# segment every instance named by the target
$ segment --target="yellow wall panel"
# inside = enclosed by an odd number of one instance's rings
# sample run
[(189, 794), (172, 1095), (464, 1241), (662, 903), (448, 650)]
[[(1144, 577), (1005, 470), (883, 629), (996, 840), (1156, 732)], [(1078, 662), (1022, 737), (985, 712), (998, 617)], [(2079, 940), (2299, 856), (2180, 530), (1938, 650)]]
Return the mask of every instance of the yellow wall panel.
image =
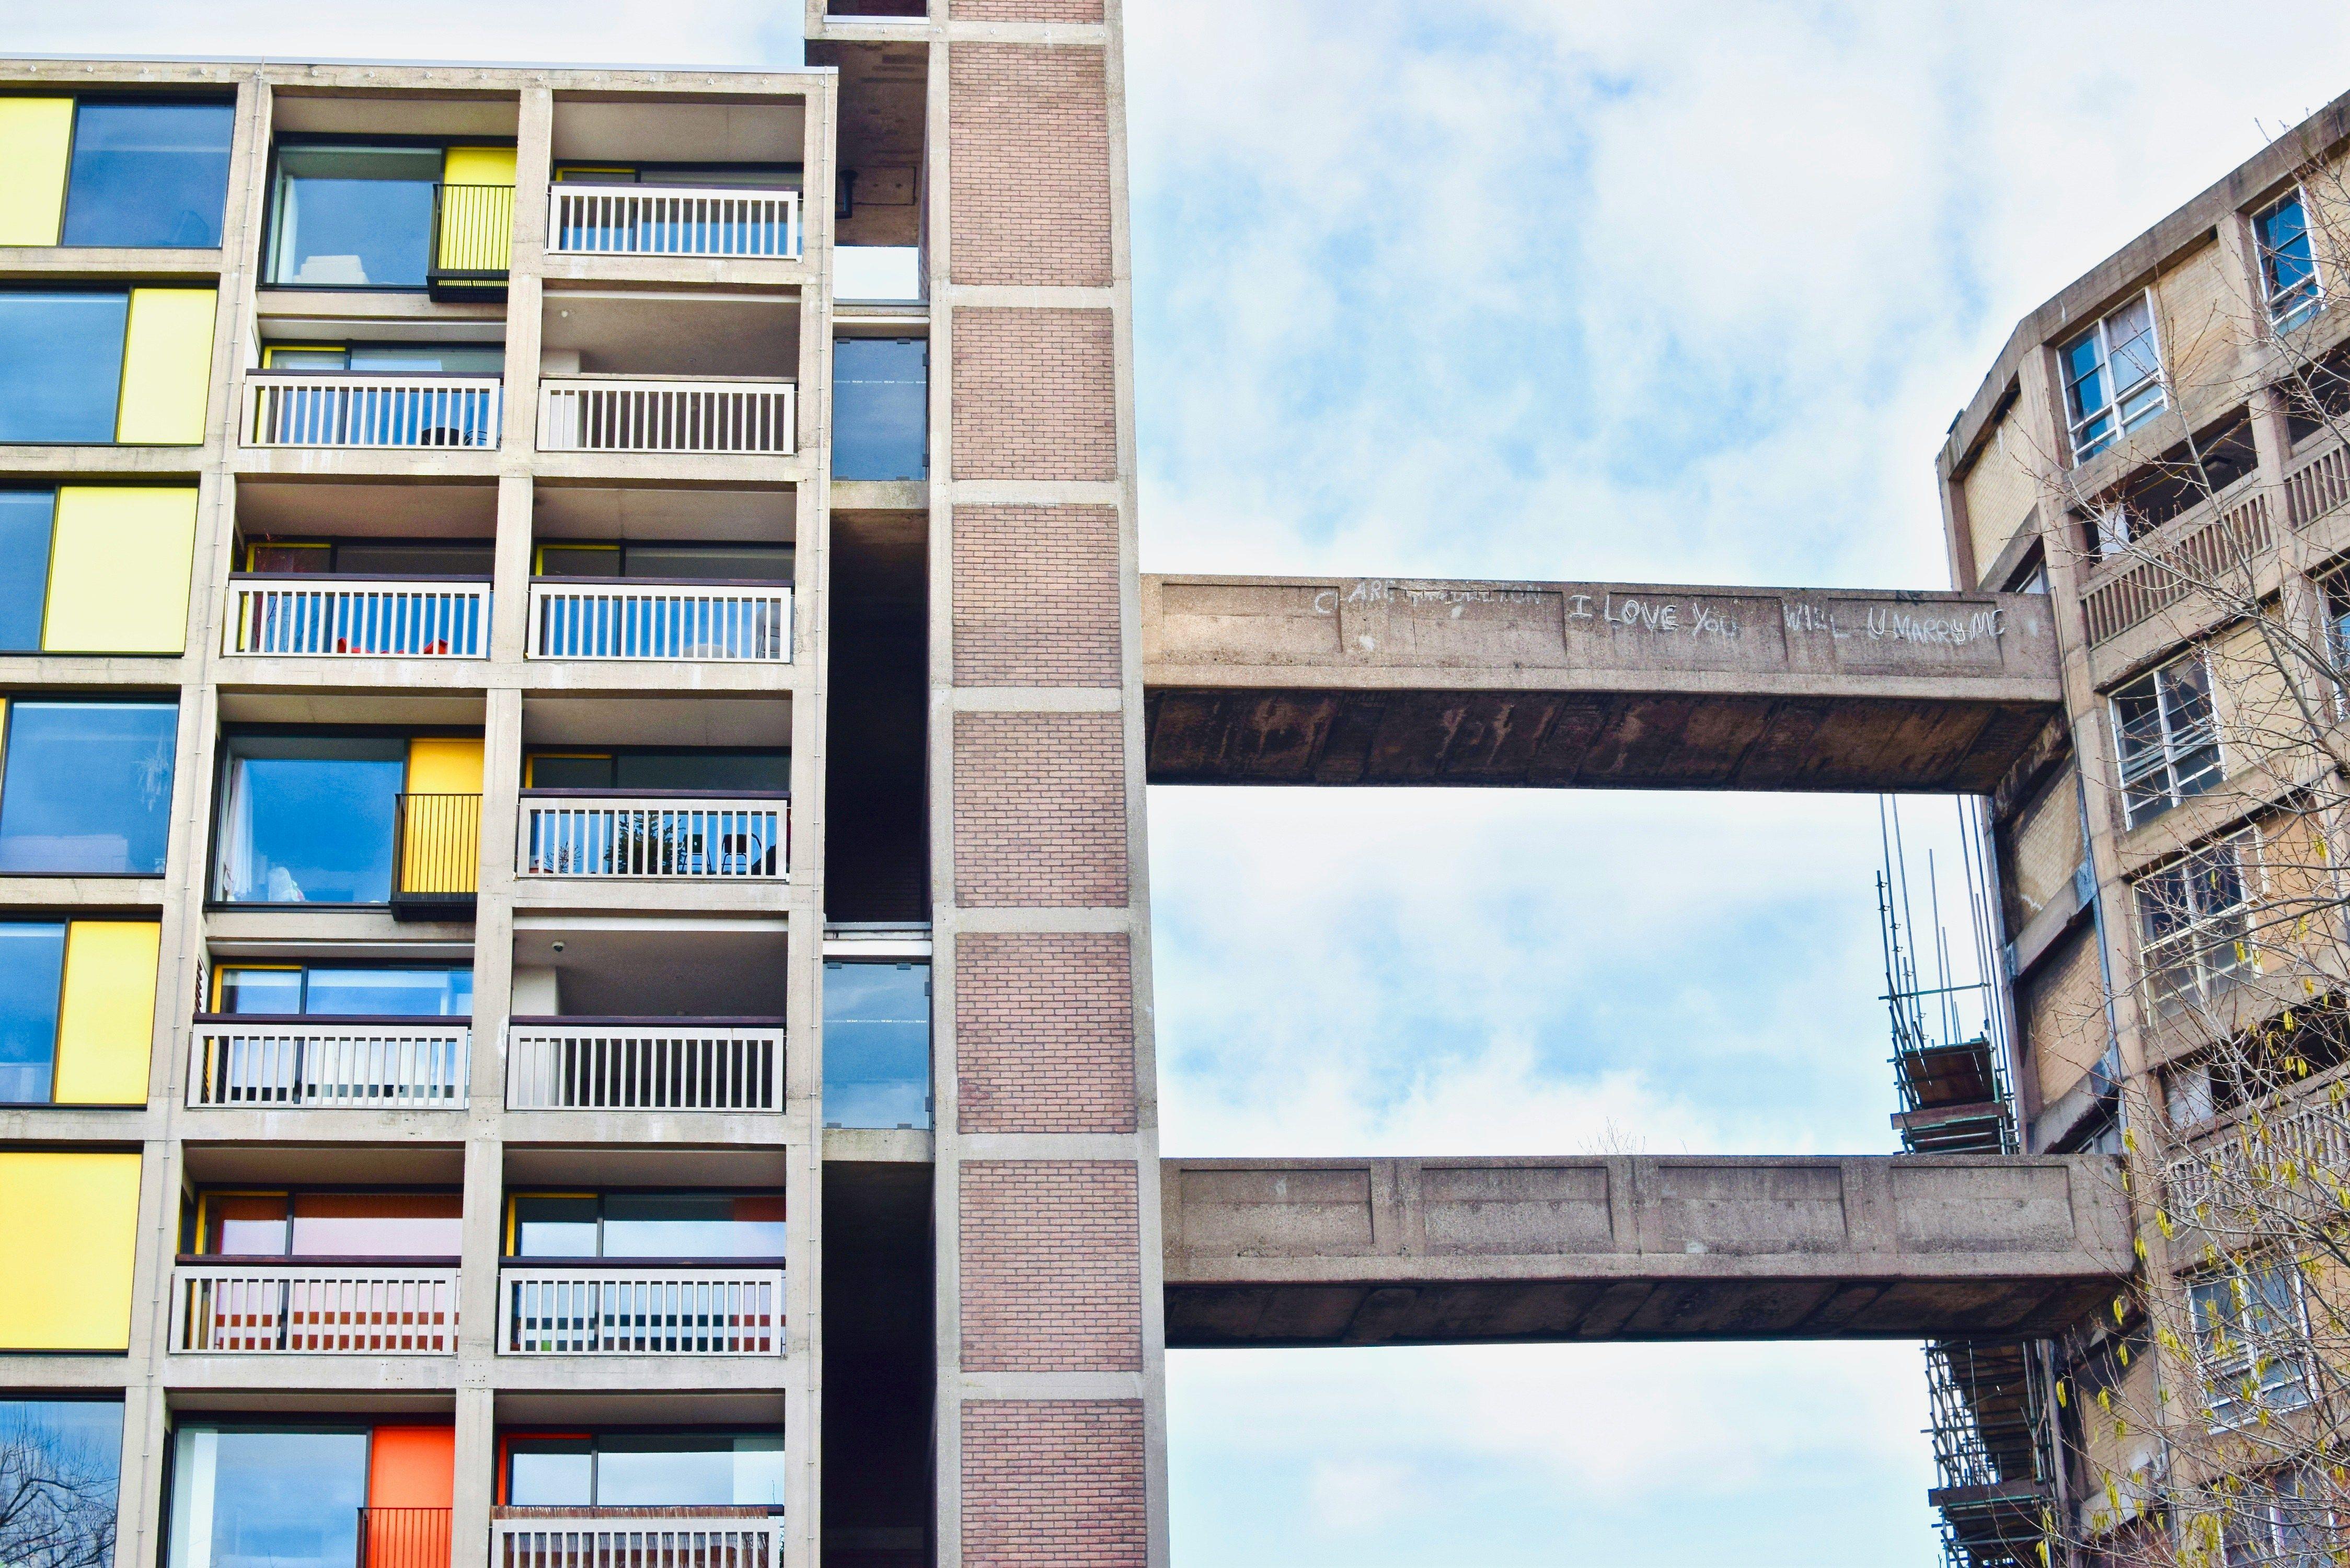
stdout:
[(443, 180), (449, 184), (514, 185), (516, 178), (517, 151), (512, 147), (454, 147), (445, 150)]
[(417, 737), (410, 740), (406, 787), (412, 794), (479, 794), (484, 785), (484, 741), (477, 737)]
[(0, 246), (51, 246), (58, 243), (67, 187), (74, 109), (70, 98), (0, 98), (0, 169), (7, 172), (0, 181)]
[(184, 651), (198, 492), (192, 488), (122, 486), (65, 486), (57, 493), (42, 647), (48, 651), (176, 654)]
[[(484, 782), (484, 741), (478, 737), (415, 737), (409, 743), (401, 877), (402, 892), (469, 892), (476, 890), (479, 857), (478, 803)], [(473, 799), (419, 798), (470, 795)]]
[(147, 1100), (161, 927), (151, 921), (74, 921), (68, 926), (57, 1048), (54, 1100), (62, 1105), (143, 1105)]
[(127, 1351), (141, 1160), (138, 1153), (0, 1150), (0, 1351)]
[(450, 272), (504, 272), (509, 268), (516, 163), (516, 149), (454, 147), (445, 150), (438, 265)]
[(136, 288), (131, 290), (116, 440), (130, 444), (195, 445), (204, 441), (217, 291), (194, 288)]

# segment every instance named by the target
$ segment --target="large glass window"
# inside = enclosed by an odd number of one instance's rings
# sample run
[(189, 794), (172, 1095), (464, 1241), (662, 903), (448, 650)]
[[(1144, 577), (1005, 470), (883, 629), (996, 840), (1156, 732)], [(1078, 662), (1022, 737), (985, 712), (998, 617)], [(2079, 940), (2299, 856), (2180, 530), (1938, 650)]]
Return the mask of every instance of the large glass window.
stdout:
[(229, 737), (219, 838), (216, 897), (225, 902), (386, 903), (391, 893), (393, 822), (406, 772), (407, 742), (400, 738), (241, 735)]
[(2107, 447), (2124, 432), (2136, 429), (2160, 413), (2167, 405), (2149, 297), (2142, 293), (2061, 349), (2075, 462), (2084, 462)]
[(21, 1568), (110, 1568), (115, 1541), (123, 1409), (120, 1400), (0, 1398), (0, 1563)]
[(847, 1127), (928, 1128), (931, 1125), (931, 971), (927, 962), (826, 961), (824, 980), (823, 1108), (826, 1126)]
[(2263, 288), (2272, 323), (2282, 329), (2299, 325), (2322, 301), (2322, 293), (2302, 192), (2297, 190), (2261, 213), (2252, 221), (2260, 255)]
[(926, 339), (840, 338), (835, 344), (832, 472), (838, 479), (898, 481), (927, 478), (928, 345)]
[(0, 651), (34, 651), (41, 647), (56, 497), (53, 491), (0, 491)]
[(788, 751), (640, 748), (608, 752), (532, 753), (525, 760), (526, 785), (536, 789), (613, 789), (628, 791), (683, 791), (711, 793), (773, 793), (789, 790), (790, 757)]
[(234, 109), (230, 103), (113, 103), (83, 101), (78, 107), (62, 243), (66, 245), (209, 248), (220, 245)]
[(0, 774), (0, 873), (161, 875), (165, 863), (178, 712), (173, 704), (16, 701), (8, 704), (5, 774)]
[(278, 285), (352, 288), (424, 287), (431, 260), (434, 196), (444, 158), (441, 149), (354, 146), (284, 147), (278, 154), (273, 204), (269, 281)]
[(2215, 995), (2254, 961), (2247, 947), (2247, 885), (2258, 873), (2252, 836), (2249, 833), (2207, 846), (2140, 878), (2134, 886), (2141, 931), (2141, 965), (2157, 1007), (2167, 1012)]
[(224, 1014), (469, 1017), (472, 1010), (472, 970), (460, 968), (360, 967), (288, 964), (223, 964), (215, 972), (215, 1012)]
[(781, 1434), (705, 1434), (666, 1435), (608, 1434), (588, 1438), (515, 1438), (508, 1444), (507, 1501), (517, 1506), (598, 1507), (783, 1506), (785, 1500), (785, 1443)]
[(168, 1568), (348, 1568), (356, 1560), (359, 1511), (368, 1501), (369, 1434), (365, 1429), (246, 1429), (182, 1426), (174, 1438)]
[(512, 1255), (522, 1257), (708, 1260), (782, 1258), (786, 1249), (785, 1199), (779, 1192), (665, 1192), (591, 1194), (524, 1194), (510, 1199)]
[(2136, 826), (2217, 785), (2223, 774), (2208, 670), (2199, 654), (2177, 660), (2116, 689), (2111, 702), (2122, 776), (2126, 818), (2129, 826)]
[(0, 290), (0, 443), (111, 443), (115, 439), (129, 307), (128, 292)]
[(67, 931), (63, 922), (0, 922), (0, 1104), (41, 1104), (51, 1100)]
[(794, 547), (789, 545), (627, 543), (588, 543), (545, 544), (539, 550), (538, 573), (548, 577), (628, 577), (702, 582), (791, 583), (794, 571)]
[(200, 1253), (248, 1257), (375, 1258), (455, 1258), (462, 1250), (461, 1195), (452, 1193), (322, 1192), (203, 1193), (198, 1197), (193, 1228)]

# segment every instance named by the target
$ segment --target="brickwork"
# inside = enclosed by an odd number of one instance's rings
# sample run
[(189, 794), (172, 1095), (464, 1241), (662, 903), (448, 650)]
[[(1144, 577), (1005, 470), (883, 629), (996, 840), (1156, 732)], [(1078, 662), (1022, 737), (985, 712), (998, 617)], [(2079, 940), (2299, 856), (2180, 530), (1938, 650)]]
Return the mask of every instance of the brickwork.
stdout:
[(1075, 309), (962, 308), (952, 314), (952, 476), (962, 480), (1112, 481), (1118, 476), (1113, 324), (1107, 310)]
[[(969, 285), (1108, 286), (1113, 282), (1106, 52), (1096, 48), (958, 42), (950, 54), (951, 265), (953, 282)], [(1099, 0), (958, 0), (954, 16), (972, 19), (1100, 21)]]
[(955, 952), (956, 1057), (959, 1080), (958, 1126), (963, 1133), (1124, 1133), (1135, 1130), (1137, 1116), (1130, 942), (1123, 933), (973, 933), (958, 938)]
[(959, 713), (954, 725), (954, 875), (956, 899), (961, 906), (1053, 907), (1119, 906), (1128, 899), (1126, 792), (1122, 717), (1115, 713)]
[(962, 1366), (966, 1371), (1053, 1372), (1139, 1370), (1141, 1365), (1139, 1239), (1136, 1166), (1121, 1160), (982, 1160), (960, 1167)]
[(1131, 1400), (978, 1400), (964, 1403), (962, 1413), (962, 1534), (964, 1568), (1140, 1568), (1147, 1557), (1147, 1467), (1142, 1406)]
[(958, 684), (1019, 686), (1117, 686), (1122, 677), (1118, 512), (1107, 506), (959, 506), (953, 517), (953, 618), (954, 678)]
[(1103, 0), (951, 0), (951, 18), (960, 21), (1014, 21), (1098, 24), (1105, 20)]

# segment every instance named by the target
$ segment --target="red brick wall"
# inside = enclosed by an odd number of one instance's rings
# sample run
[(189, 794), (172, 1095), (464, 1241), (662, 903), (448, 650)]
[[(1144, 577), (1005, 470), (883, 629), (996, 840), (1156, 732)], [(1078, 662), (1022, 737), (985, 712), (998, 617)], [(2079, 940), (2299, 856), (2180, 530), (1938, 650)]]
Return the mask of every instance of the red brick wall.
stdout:
[(1105, 19), (1102, 0), (952, 0), (950, 15), (954, 20), (1100, 23)]
[(1117, 686), (1121, 677), (1118, 512), (1109, 506), (958, 506), (953, 514), (953, 623), (954, 678), (958, 684), (1020, 686)]
[(954, 723), (954, 876), (957, 903), (966, 907), (1104, 907), (1124, 905), (1129, 898), (1122, 720), (1118, 713), (959, 713)]
[(960, 1167), (961, 1220), (962, 1366), (970, 1372), (1138, 1371), (1141, 1363), (1137, 1166), (1120, 1160), (982, 1160)]
[(1117, 477), (1117, 436), (1112, 317), (1107, 310), (1069, 309), (962, 308), (952, 312), (952, 476), (963, 480), (1108, 481)]
[(969, 933), (955, 944), (955, 1029), (960, 1131), (971, 1133), (1122, 1133), (1135, 1131), (1137, 1114), (1130, 943), (1124, 933)]
[(1138, 1568), (1146, 1562), (1148, 1533), (1143, 1415), (1139, 1402), (1125, 1400), (978, 1400), (964, 1403), (962, 1415), (962, 1561), (968, 1568)]
[[(950, 60), (951, 269), (953, 283), (972, 285), (1108, 286), (1113, 281), (1105, 51), (1090, 47), (957, 42)], [(958, 0), (955, 16), (992, 19), (1100, 21), (1099, 0)]]

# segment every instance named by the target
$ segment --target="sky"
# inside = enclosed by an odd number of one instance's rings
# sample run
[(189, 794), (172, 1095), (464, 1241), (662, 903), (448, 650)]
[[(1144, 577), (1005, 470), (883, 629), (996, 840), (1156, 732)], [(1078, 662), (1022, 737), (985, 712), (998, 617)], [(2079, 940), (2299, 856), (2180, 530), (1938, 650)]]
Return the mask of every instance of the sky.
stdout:
[[(2214, 9), (2181, 0), (1605, 5), (1535, 0), (1127, 0), (1143, 557), (1146, 569), (1883, 587), (1946, 586), (1932, 458), (2015, 319), (2350, 84), (2350, 12), (2334, 0)], [(1164, 1148), (1183, 1155), (1885, 1151), (1892, 1101), (1875, 924), (1876, 802), (1832, 797), (1154, 789), (1149, 805)], [(1170, 1358), (1171, 1518), (1179, 1568), (1859, 1566), (1934, 1563), (1920, 1355), (1911, 1344), (1178, 1353)], [(797, 63), (795, 0), (512, 0), (0, 2), (0, 36), (10, 49), (744, 66)], [(1911, 802), (1913, 844), (1948, 843), (1949, 803)]]

